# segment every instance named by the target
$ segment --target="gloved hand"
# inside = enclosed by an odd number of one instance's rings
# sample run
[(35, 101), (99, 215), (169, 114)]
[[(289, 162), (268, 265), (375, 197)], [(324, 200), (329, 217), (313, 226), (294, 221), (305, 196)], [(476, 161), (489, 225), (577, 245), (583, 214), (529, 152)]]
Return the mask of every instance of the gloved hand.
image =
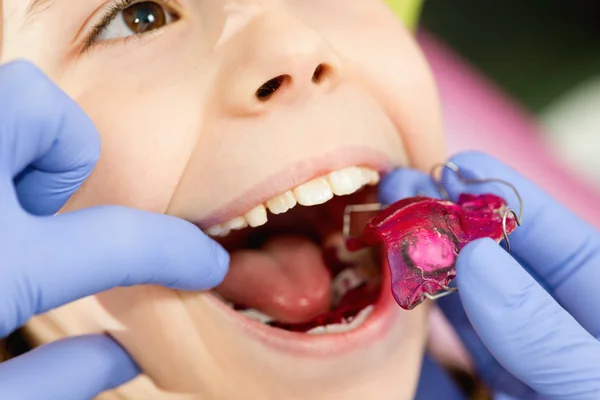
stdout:
[[(101, 207), (53, 216), (89, 175), (99, 155), (100, 142), (97, 130), (81, 109), (31, 64), (19, 61), (0, 67), (0, 337), (4, 337), (35, 315), (80, 298), (119, 286), (154, 284), (185, 290), (202, 290), (218, 285), (228, 269), (229, 255), (191, 223), (173, 217), (112, 206)], [(0, 364), (0, 397), (4, 400), (72, 400), (88, 399), (105, 390), (113, 388), (133, 378), (139, 369), (126, 353), (106, 335), (91, 335), (59, 341), (36, 349), (24, 355)]]
[[(600, 233), (570, 212), (525, 178), (493, 158), (479, 153), (464, 153), (451, 159), (468, 179), (498, 178), (513, 184), (523, 197), (524, 205), (523, 225), (510, 235), (511, 254), (489, 239), (478, 240), (466, 246), (458, 257), (456, 282), (459, 294), (440, 299), (438, 303), (444, 310), (472, 355), (482, 377), (496, 392), (509, 395), (517, 399), (588, 400), (600, 399), (600, 312)], [(419, 191), (431, 196), (439, 196), (428, 175), (407, 169), (394, 172), (382, 183), (382, 202), (389, 203), (401, 198), (415, 195)], [(445, 169), (442, 182), (454, 201), (462, 192), (498, 194), (508, 200), (510, 207), (518, 211), (518, 201), (511, 189), (499, 184), (463, 184), (452, 171)]]

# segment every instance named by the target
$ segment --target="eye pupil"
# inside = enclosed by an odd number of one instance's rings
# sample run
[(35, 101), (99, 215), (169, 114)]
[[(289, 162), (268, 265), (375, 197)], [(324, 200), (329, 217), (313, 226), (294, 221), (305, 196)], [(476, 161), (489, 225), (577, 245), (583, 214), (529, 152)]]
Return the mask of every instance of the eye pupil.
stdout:
[(128, 27), (135, 33), (140, 34), (156, 29), (160, 28), (166, 24), (167, 20), (167, 16), (165, 10), (159, 4), (150, 1), (134, 4), (123, 11), (123, 18)]

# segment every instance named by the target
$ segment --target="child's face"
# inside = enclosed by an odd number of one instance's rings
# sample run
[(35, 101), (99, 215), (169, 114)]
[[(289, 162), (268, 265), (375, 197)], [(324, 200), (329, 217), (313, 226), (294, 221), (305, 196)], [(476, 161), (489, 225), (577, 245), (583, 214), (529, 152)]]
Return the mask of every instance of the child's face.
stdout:
[[(182, 0), (137, 2), (120, 12), (93, 38), (91, 33), (110, 12), (124, 1), (88, 0), (52, 0), (41, 5), (30, 17), (25, 16), (29, 0), (4, 0), (4, 37), (1, 61), (24, 57), (38, 64), (91, 115), (103, 138), (102, 158), (90, 179), (68, 204), (66, 210), (112, 203), (183, 217), (204, 229), (232, 220), (309, 180), (346, 167), (359, 166), (384, 172), (394, 167), (411, 165), (425, 170), (445, 157), (438, 107), (433, 81), (410, 33), (401, 26), (382, 0)], [(259, 324), (249, 324), (247, 318), (230, 310), (208, 293), (184, 294), (154, 286), (116, 290), (51, 313), (60, 331), (71, 334), (100, 329), (115, 329), (115, 334), (157, 385), (167, 390), (204, 394), (207, 399), (241, 398), (360, 399), (373, 394), (380, 399), (412, 398), (424, 343), (426, 306), (405, 313), (392, 303), (387, 290), (366, 322), (348, 333), (319, 335), (289, 332)], [(268, 243), (257, 244), (252, 251), (239, 249), (242, 239), (255, 236), (251, 231), (223, 240), (233, 247), (231, 272), (219, 292), (286, 322), (304, 322), (330, 307), (329, 275), (320, 258), (321, 248), (342, 225), (331, 209), (315, 207), (312, 216), (300, 223), (300, 215), (310, 215), (311, 208), (296, 206), (281, 230), (297, 233), (283, 241), (282, 231), (268, 233)], [(323, 186), (299, 202), (319, 202), (318, 197), (329, 197)], [(298, 232), (300, 226), (320, 232), (315, 239)], [(352, 197), (344, 196), (336, 206), (338, 212)], [(263, 217), (255, 209), (253, 218), (260, 224)]]

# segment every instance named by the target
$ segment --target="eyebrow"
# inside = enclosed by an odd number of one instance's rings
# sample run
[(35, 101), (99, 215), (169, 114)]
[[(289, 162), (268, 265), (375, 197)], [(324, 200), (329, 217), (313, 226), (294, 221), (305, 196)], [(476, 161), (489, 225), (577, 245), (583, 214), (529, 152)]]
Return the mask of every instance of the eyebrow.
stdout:
[(43, 11), (53, 4), (53, 0), (33, 0), (29, 6), (26, 13), (26, 18), (30, 18), (39, 13)]

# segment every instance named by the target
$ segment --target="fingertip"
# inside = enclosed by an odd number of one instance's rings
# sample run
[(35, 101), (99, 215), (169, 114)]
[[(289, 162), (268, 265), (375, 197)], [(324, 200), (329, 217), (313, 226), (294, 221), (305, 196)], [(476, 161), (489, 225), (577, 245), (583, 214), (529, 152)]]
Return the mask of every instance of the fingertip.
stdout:
[(210, 268), (205, 280), (202, 284), (207, 289), (211, 289), (221, 284), (223, 281), (229, 269), (230, 259), (230, 254), (217, 242), (203, 233), (207, 242), (207, 246), (214, 262)]
[(405, 168), (394, 170), (394, 171), (384, 177), (379, 187), (379, 195), (380, 201), (384, 204), (392, 204), (401, 199), (415, 196), (420, 194), (431, 197), (440, 197), (429, 175), (417, 170)]
[(176, 217), (160, 215), (169, 219), (171, 235), (173, 242), (177, 242), (179, 246), (179, 264), (177, 270), (171, 272), (177, 274), (168, 286), (180, 290), (207, 290), (217, 286), (223, 281), (228, 271), (230, 259), (229, 253), (217, 242), (192, 223)]
[(89, 362), (90, 367), (99, 375), (105, 377), (104, 390), (115, 388), (129, 381), (139, 375), (141, 371), (139, 367), (126, 351), (113, 339), (106, 335), (90, 335), (86, 336), (75, 337), (70, 339), (70, 344), (77, 343), (77, 347), (79, 356)]
[[(488, 344), (502, 336), (515, 340), (522, 334), (519, 330), (523, 323), (529, 322), (536, 312), (536, 307), (544, 308), (552, 299), (548, 293), (503, 249), (491, 239), (481, 239), (467, 245), (460, 254), (457, 263), (457, 278), (459, 294), (467, 315), (473, 326), (478, 333)], [(502, 324), (502, 331), (498, 330)]]
[(42, 394), (52, 393), (67, 398), (94, 398), (100, 393), (117, 387), (133, 379), (140, 373), (140, 369), (122, 347), (109, 337), (105, 335), (86, 335), (59, 340), (39, 347), (33, 350), (0, 365), (0, 375), (7, 379), (3, 380), (3, 393), (10, 393), (19, 394), (19, 399), (37, 399)]
[[(62, 92), (41, 69), (29, 61), (20, 59), (9, 62), (0, 68), (0, 88), (2, 92), (6, 92), (6, 96), (2, 96), (2, 102), (6, 110), (13, 112), (16, 108), (24, 117), (37, 117), (32, 121), (42, 120), (45, 122), (51, 121), (56, 122), (56, 103), (62, 96), (57, 97), (56, 94)], [(52, 128), (56, 125), (52, 123)]]
[[(26, 209), (32, 213), (42, 215), (53, 214), (87, 178), (100, 157), (101, 147), (100, 135), (93, 122), (81, 107), (35, 65), (25, 60), (17, 60), (0, 67), (0, 111), (6, 128), (2, 133), (3, 138), (16, 144), (6, 147), (11, 149), (9, 171), (12, 179), (19, 173), (18, 191)], [(27, 132), (25, 136), (18, 133)]]
[(480, 179), (481, 167), (486, 168), (486, 164), (490, 162), (490, 157), (479, 151), (465, 151), (457, 154), (451, 157), (447, 162), (458, 168), (458, 172), (452, 168), (443, 168), (441, 181), (451, 198), (457, 199), (460, 194), (464, 192), (469, 192), (480, 189), (482, 187), (468, 187), (473, 190), (467, 190), (468, 184), (464, 183), (460, 178), (469, 179)]
[(8, 83), (12, 82), (16, 79), (25, 79), (30, 80), (45, 79), (45, 76), (41, 70), (30, 61), (23, 59), (18, 59), (5, 63), (0, 69), (0, 80), (4, 80)]
[[(49, 286), (43, 298), (50, 304), (44, 305), (44, 311), (49, 307), (55, 307), (73, 299), (90, 295), (118, 286), (131, 286), (147, 284), (160, 285), (175, 289), (200, 291), (213, 288), (223, 280), (228, 268), (229, 256), (221, 246), (207, 236), (195, 225), (178, 217), (119, 206), (101, 206), (94, 208), (65, 213), (52, 218), (36, 219), (39, 226), (35, 231), (40, 235), (49, 238), (42, 244), (62, 256), (62, 262), (55, 269), (55, 273), (70, 276), (85, 266), (86, 274), (79, 277), (76, 288), (64, 289), (69, 282), (64, 279), (64, 285)], [(37, 278), (46, 279), (44, 265), (32, 264)]]
[(473, 286), (479, 286), (486, 285), (490, 289), (495, 288), (499, 289), (511, 288), (516, 289), (515, 283), (521, 283), (533, 278), (528, 273), (508, 252), (495, 241), (489, 238), (482, 238), (467, 244), (460, 253), (457, 262), (457, 279), (460, 286), (468, 285)]
[(485, 153), (478, 151), (471, 151), (456, 154), (448, 161), (457, 167), (458, 171), (452, 168), (445, 168), (442, 175), (442, 183), (452, 199), (456, 199), (464, 192), (480, 194), (485, 193), (492, 193), (505, 199), (513, 210), (520, 210), (523, 199), (528, 198), (528, 203), (536, 196), (540, 194), (533, 184), (507, 164)]
[(487, 238), (481, 238), (469, 243), (461, 250), (457, 260), (457, 279), (467, 278), (473, 275), (473, 274), (478, 275), (482, 274), (483, 270), (490, 262), (492, 257), (496, 257), (499, 246), (493, 239)]
[(471, 150), (458, 153), (450, 158), (449, 161), (454, 164), (461, 168), (465, 168), (470, 165), (482, 165), (491, 163), (496, 165), (499, 161), (487, 154), (481, 151), (475, 150)]
[(457, 281), (460, 297), (466, 309), (486, 311), (500, 305), (505, 306), (510, 293), (520, 293), (524, 289), (519, 286), (533, 279), (520, 267), (512, 257), (493, 240), (488, 238), (483, 238), (470, 243), (461, 250), (456, 264), (457, 276)]

